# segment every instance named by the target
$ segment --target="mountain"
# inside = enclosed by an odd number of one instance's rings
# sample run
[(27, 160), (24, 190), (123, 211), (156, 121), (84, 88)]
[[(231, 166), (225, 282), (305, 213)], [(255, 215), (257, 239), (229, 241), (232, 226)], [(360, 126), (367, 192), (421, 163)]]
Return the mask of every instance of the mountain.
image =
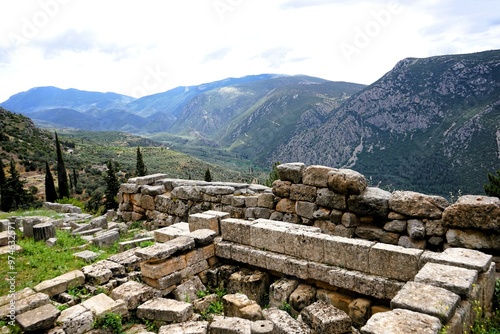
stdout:
[(302, 161), (308, 164), (351, 167), (371, 177), (373, 182), (392, 188), (412, 189), (429, 193), (446, 194), (460, 190), (471, 193), (482, 193), (487, 173), (498, 169), (500, 165), (500, 50), (472, 54), (439, 56), (421, 59), (409, 58), (402, 60), (389, 72), (376, 82), (354, 95), (335, 111), (328, 114), (324, 122), (315, 127), (304, 127), (288, 141), (281, 144), (270, 156), (280, 161)]

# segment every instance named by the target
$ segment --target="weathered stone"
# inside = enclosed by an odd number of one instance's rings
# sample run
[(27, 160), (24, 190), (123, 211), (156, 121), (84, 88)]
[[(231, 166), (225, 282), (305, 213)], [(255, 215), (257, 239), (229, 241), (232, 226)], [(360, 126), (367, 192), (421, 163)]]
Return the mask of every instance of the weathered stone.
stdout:
[(88, 332), (92, 329), (92, 327), (94, 320), (94, 316), (90, 310), (81, 305), (76, 305), (62, 311), (56, 322), (61, 325), (65, 333), (71, 333), (80, 334)]
[(228, 294), (223, 297), (224, 316), (229, 317), (236, 317), (250, 320), (254, 321), (263, 319), (262, 312), (261, 308), (255, 301), (251, 300), (245, 295), (240, 293), (234, 294)]
[(282, 221), (285, 222), (295, 224), (305, 224), (307, 223), (303, 221), (305, 221), (308, 219), (302, 219), (301, 217), (294, 213), (285, 213), (283, 216)]
[(451, 319), (460, 301), (460, 296), (448, 290), (438, 287), (415, 282), (407, 282), (394, 298), (391, 301), (391, 309), (402, 308), (434, 316), (440, 319), (443, 323), (447, 323)]
[(295, 201), (291, 200), (287, 198), (283, 198), (277, 203), (276, 207), (276, 211), (286, 213), (295, 213)]
[(260, 304), (264, 304), (266, 297), (268, 293), (269, 281), (270, 278), (268, 273), (263, 271), (247, 269), (245, 268), (241, 270), (233, 273), (229, 278), (227, 284), (227, 288), (228, 292), (233, 293), (242, 293), (252, 300), (253, 300)]
[(231, 186), (225, 185), (214, 185), (210, 186), (206, 186), (201, 188), (201, 191), (206, 194), (210, 196), (225, 195), (232, 194), (235, 192), (235, 188)]
[(114, 243), (119, 241), (120, 237), (119, 231), (117, 230), (109, 230), (107, 231), (103, 231), (103, 233), (100, 233), (96, 234), (92, 241), (92, 243), (98, 247), (109, 247), (113, 245)]
[(314, 217), (314, 213), (317, 209), (317, 205), (311, 202), (297, 201), (295, 205), (295, 212), (300, 216), (309, 219), (313, 219)]
[(424, 250), (426, 247), (426, 240), (420, 239), (421, 240), (410, 238), (412, 237), (405, 236), (401, 236), (397, 245), (406, 248), (412, 248)]
[(250, 245), (258, 249), (262, 249), (271, 251), (279, 253), (285, 253), (285, 236), (287, 229), (286, 223), (276, 224), (279, 222), (262, 220), (258, 220), (250, 226)]
[(171, 197), (183, 200), (190, 200), (197, 201), (201, 200), (202, 195), (200, 191), (201, 191), (201, 187), (195, 186), (178, 186), (171, 191)]
[(46, 304), (16, 316), (16, 320), (24, 331), (29, 332), (39, 331), (45, 329), (50, 328), (53, 324), (61, 312), (55, 307), (51, 304)]
[(360, 222), (360, 220), (358, 216), (356, 216), (356, 214), (349, 212), (345, 212), (342, 216), (341, 220), (341, 224), (347, 228), (359, 226)]
[(272, 193), (278, 197), (284, 198), (288, 198), (290, 194), (291, 181), (285, 181), (277, 180), (273, 182)]
[(371, 247), (369, 257), (369, 261), (370, 273), (381, 276), (406, 281), (412, 280), (418, 271), (419, 258), (423, 251), (421, 250), (404, 248), (399, 246), (378, 243)]
[(442, 326), (440, 321), (438, 318), (424, 314), (402, 309), (395, 309), (389, 312), (383, 312), (373, 315), (368, 321), (366, 325), (361, 328), (361, 334), (396, 334), (407, 333), (430, 334), (438, 334)]
[(135, 253), (136, 249), (130, 249), (114, 255), (111, 256), (106, 260), (120, 264), (124, 267), (126, 271), (134, 271), (135, 269), (139, 268), (139, 264), (141, 260), (140, 258), (135, 255)]
[(258, 196), (245, 196), (245, 206), (249, 208), (252, 207), (257, 207), (258, 203)]
[(209, 323), (206, 321), (188, 321), (183, 323), (177, 324), (173, 324), (162, 326), (160, 328), (158, 334), (207, 334), (208, 332)]
[(114, 300), (110, 297), (103, 293), (102, 293), (85, 300), (80, 305), (92, 311), (95, 317), (101, 317), (107, 313), (115, 313), (124, 316), (128, 315), (128, 310), (126, 305), (123, 300)]
[(322, 187), (326, 188), (328, 185), (328, 173), (334, 169), (330, 167), (321, 166), (317, 165), (312, 165), (305, 168), (302, 173), (302, 184), (309, 185), (317, 187)]
[(357, 195), (353, 195), (349, 196), (347, 203), (350, 211), (358, 215), (363, 216), (367, 216), (386, 217), (388, 213), (388, 202), (391, 197), (391, 193), (382, 189), (374, 187), (367, 187), (361, 194)]
[(147, 301), (137, 308), (137, 317), (145, 319), (164, 321), (168, 323), (178, 323), (187, 321), (193, 314), (192, 304), (171, 299), (160, 298), (156, 298)]
[(333, 236), (325, 236), (324, 238), (325, 257), (323, 263), (344, 268), (356, 270), (364, 272), (369, 272), (369, 256), (371, 247), (375, 245), (375, 243), (367, 240), (355, 239)]
[[(467, 196), (462, 196), (453, 204), (446, 208), (445, 212), (443, 214), (443, 224), (448, 227), (459, 228), (472, 228), (488, 230), (498, 230), (498, 226), (500, 225), (500, 199), (496, 197), (491, 197), (472, 195), (465, 195)], [(488, 220), (484, 218), (488, 216)]]
[(83, 267), (82, 271), (85, 275), (88, 281), (92, 282), (99, 285), (103, 284), (108, 282), (112, 276), (125, 276), (126, 272), (125, 268), (121, 265), (115, 262), (110, 261), (106, 260), (103, 260), (88, 266)]
[(165, 276), (169, 275), (174, 272), (184, 269), (187, 266), (185, 256), (181, 254), (181, 256), (172, 257), (168, 259), (164, 260), (160, 262), (142, 262), (140, 265), (142, 275), (149, 278), (154, 279), (158, 279)]
[(272, 284), (269, 289), (269, 306), (274, 307), (280, 308), (286, 302), (288, 304), (289, 298), (293, 291), (298, 287), (299, 281), (294, 279), (282, 278)]
[(192, 302), (194, 311), (198, 313), (202, 314), (207, 312), (211, 305), (219, 301), (219, 297), (215, 294), (212, 294), (208, 295), (204, 296), (206, 297), (199, 298), (195, 300)]
[(318, 333), (331, 334), (341, 334), (351, 332), (351, 320), (347, 314), (343, 311), (338, 309), (333, 306), (321, 301), (318, 301), (304, 308), (301, 313), (302, 320), (314, 330)]
[(281, 181), (289, 181), (296, 184), (300, 183), (302, 180), (302, 175), (305, 168), (305, 164), (298, 162), (296, 163), (289, 163), (281, 164), (276, 167), (278, 172), (279, 177)]
[(245, 212), (245, 218), (248, 219), (257, 219), (261, 218), (265, 219), (269, 219), (271, 214), (271, 209), (258, 207), (250, 207), (252, 208), (247, 208)]
[(290, 296), (289, 299), (289, 303), (292, 309), (292, 312), (297, 312), (294, 314), (298, 315), (306, 306), (311, 305), (315, 301), (316, 295), (316, 288), (310, 285), (306, 284), (299, 284)]
[(460, 247), (479, 250), (484, 249), (488, 250), (491, 249), (500, 249), (500, 235), (486, 231), (473, 230), (467, 229), (463, 230), (455, 229), (449, 229), (446, 233), (446, 237), (447, 243), (451, 246), (456, 247)]
[(122, 299), (126, 304), (127, 309), (132, 310), (136, 309), (139, 305), (153, 297), (155, 293), (154, 289), (144, 284), (132, 280), (125, 283), (114, 289), (111, 293), (111, 297), (115, 300)]
[(292, 276), (305, 280), (309, 279), (308, 272), (308, 260), (300, 259), (292, 257), (287, 257), (284, 263), (282, 273), (286, 274), (287, 275)]
[(496, 287), (496, 264), (492, 262), (489, 269), (485, 272), (480, 274), (476, 283), (482, 287), (481, 306), (487, 312), (493, 312), (493, 300), (496, 295), (495, 291)]
[(145, 261), (150, 260), (160, 260), (165, 259), (169, 257), (176, 252), (181, 251), (185, 251), (194, 248), (195, 244), (194, 240), (192, 238), (181, 236), (164, 243), (158, 243), (151, 246), (145, 248), (141, 248), (136, 250), (135, 255)]
[(164, 290), (171, 289), (175, 288), (175, 285), (181, 282), (183, 277), (182, 276), (181, 272), (174, 272), (166, 276), (164, 276), (158, 279), (154, 279), (144, 276), (142, 276), (142, 280), (148, 285), (157, 289)]
[(444, 210), (440, 204), (441, 201), (447, 201), (444, 199), (409, 191), (394, 191), (389, 201), (389, 209), (407, 216), (414, 217), (440, 219)]
[(370, 299), (362, 298), (358, 298), (354, 300), (349, 304), (349, 310), (348, 314), (354, 325), (359, 328), (366, 324), (366, 321), (370, 318), (371, 314), (371, 306), (372, 302)]
[(478, 271), (452, 266), (433, 263), (427, 263), (418, 273), (413, 280), (416, 282), (433, 285), (439, 287), (444, 288), (450, 291), (465, 297), (470, 297), (473, 285), (476, 281), (478, 277)]
[(258, 204), (257, 202), (258, 207), (273, 209), (274, 207), (274, 202), (275, 196), (271, 193), (263, 193), (258, 196)]
[(189, 224), (184, 222), (179, 223), (175, 224), (158, 229), (154, 231), (154, 235), (155, 241), (163, 243), (176, 238), (180, 236), (186, 236), (190, 233), (189, 228)]
[[(4, 305), (0, 306), (0, 319), (3, 319), (9, 315), (11, 315), (14, 310), (16, 314), (21, 314), (39, 307), (50, 303), (49, 296), (43, 293), (36, 293), (30, 289), (29, 293), (25, 291), (18, 296), (17, 295), (13, 298), (8, 300)], [(15, 300), (15, 304), (11, 304), (11, 300), (13, 303)], [(8, 295), (5, 297), (13, 297)], [(11, 308), (14, 307), (14, 309)]]
[(73, 287), (76, 287), (83, 284), (85, 281), (85, 277), (82, 271), (75, 270), (59, 276), (55, 278), (41, 282), (33, 288), (35, 291), (45, 293), (51, 297), (60, 293), (64, 292)]
[(408, 218), (403, 214), (397, 212), (391, 211), (390, 211), (387, 216), (388, 219), (393, 220), (405, 220)]
[(51, 222), (43, 222), (45, 223), (40, 223), (33, 226), (33, 237), (34, 241), (46, 241), (51, 238), (55, 238), (56, 235), (55, 228), (54, 224)]
[(251, 334), (251, 326), (252, 322), (250, 320), (233, 317), (228, 317), (216, 316), (210, 324), (209, 327), (209, 334)]
[(289, 230), (284, 236), (284, 241), (286, 246), (285, 253), (292, 256), (302, 259), (305, 259), (318, 262), (324, 262), (324, 240), (323, 235), (315, 232), (309, 232), (298, 229), (296, 230)]
[[(20, 218), (20, 222), (18, 223), (22, 224), (23, 228), (23, 236), (27, 238), (29, 238), (33, 237), (33, 226), (34, 226), (41, 223), (50, 222), (52, 218), (40, 216), (33, 216), (31, 217), (24, 217)], [(4, 246), (8, 244), (4, 242)], [(7, 235), (6, 233), (3, 235)], [(6, 240), (5, 238), (4, 236), (4, 240)]]
[(347, 313), (350, 311), (349, 305), (354, 301), (354, 296), (343, 293), (324, 289), (318, 289), (316, 295), (316, 300), (320, 300), (337, 308)]
[(353, 238), (355, 234), (356, 229), (355, 227), (349, 228), (344, 226), (340, 224), (341, 225), (336, 225), (332, 233), (331, 234), (335, 236), (347, 238)]
[(397, 245), (400, 237), (398, 233), (387, 232), (380, 228), (373, 226), (365, 225), (361, 225), (355, 228), (355, 232), (356, 236), (362, 239), (373, 240), (379, 241), (383, 243)]
[(251, 325), (251, 334), (273, 334), (274, 332), (274, 325), (271, 321), (267, 320), (256, 320), (258, 321), (253, 321)]
[(354, 195), (363, 193), (367, 186), (367, 181), (365, 177), (361, 174), (353, 170), (347, 169), (334, 169), (328, 173), (328, 188), (333, 191), (337, 193), (349, 195)]
[(197, 293), (199, 291), (204, 291), (207, 289), (203, 284), (198, 276), (194, 276), (194, 277), (179, 285), (173, 290), (173, 294), (175, 298), (179, 301), (190, 302), (198, 298)]
[(315, 202), (316, 198), (316, 196), (317, 188), (315, 187), (302, 184), (292, 184), (290, 188), (290, 198), (291, 200), (300, 201), (311, 202)]
[(215, 216), (203, 213), (193, 214), (189, 215), (188, 220), (189, 228), (191, 232), (200, 229), (208, 229), (212, 230), (218, 234), (220, 234), (219, 221), (217, 217)]
[(99, 217), (93, 218), (89, 223), (92, 228), (101, 228), (106, 229), (108, 228), (108, 224), (106, 216), (101, 216)]
[(323, 207), (321, 207), (319, 208), (313, 212), (313, 219), (322, 220), (327, 220), (330, 218), (331, 210), (327, 208)]
[(92, 251), (86, 250), (84, 251), (78, 252), (73, 254), (73, 256), (82, 260), (86, 262), (91, 262), (96, 259), (99, 255), (98, 253)]
[(411, 219), (407, 221), (407, 231), (409, 236), (414, 239), (420, 239), (424, 238), (426, 234), (425, 227), (424, 223), (420, 220), (416, 219)]
[(446, 264), (452, 265), (464, 268), (478, 270), (476, 271), (483, 272), (488, 270), (491, 264), (492, 260), (492, 256), (475, 250), (466, 249), (462, 248), (446, 248), (443, 252), (433, 256), (431, 262)]
[(270, 321), (274, 324), (274, 329), (276, 334), (310, 334), (311, 330), (308, 326), (301, 322), (291, 317), (287, 312), (273, 307), (274, 308), (264, 309), (263, 314), (266, 319)]
[(134, 183), (141, 186), (144, 185), (151, 185), (155, 183), (157, 181), (162, 179), (167, 178), (168, 174), (156, 173), (155, 174), (151, 174), (146, 176), (132, 178), (128, 180), (130, 183)]
[(166, 192), (164, 185), (145, 185), (141, 187), (141, 194), (153, 196), (161, 195), (162, 194)]
[(386, 231), (391, 232), (401, 233), (406, 231), (407, 229), (407, 224), (406, 220), (391, 220), (385, 224), (383, 229)]
[(347, 206), (346, 205), (346, 196), (341, 194), (336, 193), (326, 188), (318, 188), (316, 195), (316, 204), (327, 208), (341, 210), (345, 210)]

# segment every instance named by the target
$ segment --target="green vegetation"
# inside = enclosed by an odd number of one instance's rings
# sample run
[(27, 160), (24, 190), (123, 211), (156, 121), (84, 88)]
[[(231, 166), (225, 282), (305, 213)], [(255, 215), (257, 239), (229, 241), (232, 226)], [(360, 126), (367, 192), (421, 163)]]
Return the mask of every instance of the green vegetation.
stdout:
[(57, 170), (58, 180), (59, 194), (59, 198), (69, 198), (70, 196), (67, 173), (64, 161), (62, 155), (61, 149), (57, 133), (55, 133), (56, 146), (57, 160)]
[(106, 187), (105, 194), (104, 192), (105, 198), (105, 205), (106, 209), (118, 209), (118, 203), (116, 199), (117, 194), (120, 186), (120, 184), (116, 175), (115, 168), (115, 164), (110, 160), (107, 164), (107, 169), (105, 177)]
[(277, 168), (281, 163), (279, 162), (275, 162), (272, 167), (272, 169), (270, 173), (268, 178), (265, 180), (264, 185), (266, 185), (268, 187), (272, 187), (272, 184), (274, 181), (279, 179), (279, 176)]
[(45, 201), (54, 203), (57, 199), (57, 193), (55, 187), (54, 180), (48, 164), (48, 162), (46, 162), (45, 175)]
[(96, 319), (93, 324), (93, 328), (96, 329), (105, 329), (109, 330), (113, 333), (115, 334), (119, 334), (123, 333), (123, 330), (122, 319), (121, 315), (113, 313), (106, 313), (105, 315)]
[(208, 167), (205, 172), (204, 179), (207, 182), (212, 182), (212, 177), (210, 171), (210, 170)]
[(147, 175), (147, 169), (144, 163), (142, 154), (140, 150), (140, 149), (139, 145), (137, 148), (136, 167), (136, 176), (143, 176)]
[(484, 185), (484, 189), (487, 195), (490, 196), (499, 197), (500, 199), (500, 169), (496, 171), (496, 175), (491, 173), (488, 173), (488, 177), (489, 183)]

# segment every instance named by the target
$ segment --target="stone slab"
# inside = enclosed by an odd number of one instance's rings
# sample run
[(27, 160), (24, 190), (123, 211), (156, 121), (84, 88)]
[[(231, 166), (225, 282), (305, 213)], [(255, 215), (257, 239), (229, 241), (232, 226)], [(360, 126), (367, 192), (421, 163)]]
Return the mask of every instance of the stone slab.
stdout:
[(181, 255), (182, 256), (176, 256), (160, 262), (142, 262), (140, 265), (142, 277), (147, 277), (153, 279), (158, 279), (165, 276), (172, 274), (172, 273), (183, 269), (187, 267), (185, 256)]
[(208, 329), (209, 323), (206, 321), (188, 321), (183, 323), (177, 324), (173, 324), (162, 326), (160, 328), (158, 334), (208, 334)]
[(98, 253), (92, 251), (86, 250), (84, 251), (78, 252), (73, 254), (75, 257), (83, 260), (86, 262), (91, 262), (96, 259), (99, 255)]
[(185, 251), (194, 248), (195, 244), (194, 240), (192, 238), (181, 236), (163, 243), (158, 243), (154, 245), (148, 247), (142, 248), (136, 250), (135, 255), (145, 261), (152, 260), (163, 260), (169, 258), (173, 254), (179, 251)]
[(85, 300), (80, 305), (92, 311), (95, 317), (100, 317), (110, 312), (118, 314), (124, 316), (128, 314), (128, 310), (124, 301), (120, 300), (115, 301), (110, 297), (103, 293), (102, 293)]
[(460, 296), (452, 292), (442, 288), (415, 282), (408, 282), (403, 287), (391, 301), (391, 309), (402, 308), (430, 315), (439, 318), (443, 323), (447, 323), (453, 315), (460, 301)]
[(192, 304), (171, 299), (161, 298), (156, 298), (147, 301), (137, 308), (137, 317), (145, 319), (164, 321), (170, 323), (178, 323), (187, 321), (193, 315), (193, 309)]
[(199, 229), (189, 233), (188, 236), (194, 239), (196, 247), (200, 247), (205, 246), (211, 244), (217, 235), (214, 230), (206, 229)]
[(274, 330), (276, 334), (308, 334), (312, 333), (311, 329), (306, 325), (290, 316), (286, 311), (280, 310), (276, 308), (263, 309), (263, 314), (266, 319), (274, 323)]
[(154, 279), (146, 277), (147, 276), (142, 276), (142, 280), (148, 285), (157, 289), (164, 290), (169, 289), (173, 287), (182, 281), (182, 274), (179, 272), (175, 272), (173, 273), (162, 277), (158, 279)]
[(126, 305), (128, 310), (132, 310), (136, 309), (139, 305), (152, 298), (155, 294), (155, 290), (149, 286), (143, 284), (136, 281), (131, 280), (123, 284), (112, 290), (111, 294), (111, 298), (115, 300), (119, 299), (124, 301)]
[(252, 322), (246, 319), (239, 318), (235, 317), (230, 317), (216, 316), (210, 324), (209, 327), (209, 334), (251, 334), (251, 326)]
[(218, 217), (213, 215), (202, 213), (197, 213), (189, 215), (188, 220), (189, 228), (191, 232), (200, 229), (209, 229), (215, 231), (219, 236), (220, 232), (219, 221)]
[(438, 255), (434, 257), (431, 261), (438, 263), (452, 265), (469, 269), (477, 270), (480, 272), (484, 272), (488, 270), (492, 261), (492, 255), (486, 254), (479, 251), (475, 250), (460, 248), (448, 248)]
[(370, 250), (375, 244), (375, 242), (365, 240), (332, 236), (324, 236), (324, 263), (335, 266), (366, 272), (370, 272), (369, 267), (369, 260)]
[(41, 282), (33, 288), (35, 291), (45, 293), (51, 297), (60, 293), (64, 292), (73, 287), (81, 285), (85, 282), (85, 277), (82, 271), (78, 270), (75, 270), (59, 276), (55, 278)]
[(414, 281), (439, 287), (444, 288), (450, 291), (465, 297), (470, 297), (473, 285), (477, 280), (478, 276), (478, 272), (475, 270), (468, 269), (452, 266), (433, 263), (427, 263), (418, 273), (415, 277)]
[(163, 243), (176, 238), (180, 236), (185, 236), (190, 233), (189, 228), (189, 224), (182, 222), (175, 224), (162, 228), (158, 229), (154, 231), (154, 237), (155, 241)]
[(374, 314), (361, 329), (361, 334), (400, 334), (404, 333), (427, 334), (438, 334), (442, 326), (440, 321), (438, 318), (424, 314), (402, 309), (395, 309), (388, 312), (382, 312)]
[(50, 328), (61, 313), (58, 309), (51, 304), (46, 304), (26, 312), (17, 316), (16, 315), (16, 320), (19, 324), (22, 329), (26, 332), (31, 332), (40, 331), (44, 329)]
[(220, 224), (221, 226), (221, 233), (222, 239), (226, 241), (230, 241), (241, 244), (247, 245), (251, 245), (250, 228), (256, 221), (251, 221), (239, 219), (232, 218), (222, 219)]
[(61, 325), (65, 333), (70, 333), (81, 334), (91, 331), (94, 320), (94, 316), (91, 310), (88, 309), (81, 305), (76, 305), (62, 311), (56, 322)]
[(327, 334), (338, 334), (347, 333), (351, 331), (352, 322), (350, 317), (343, 311), (333, 306), (321, 301), (316, 302), (307, 306), (301, 311), (302, 320), (314, 330), (318, 333)]
[(423, 251), (415, 249), (410, 249), (388, 244), (378, 243), (371, 247), (369, 257), (369, 273), (385, 277), (405, 281), (413, 280), (419, 269), (419, 258)]
[(132, 271), (138, 268), (139, 268), (139, 264), (141, 261), (141, 259), (135, 255), (135, 253), (136, 249), (130, 249), (111, 256), (106, 260), (117, 263), (125, 267), (126, 271)]
[(106, 283), (114, 276), (125, 276), (126, 272), (125, 267), (115, 262), (110, 261), (106, 260), (103, 260), (87, 266), (82, 268), (82, 272), (84, 273), (87, 280), (96, 284), (100, 285)]

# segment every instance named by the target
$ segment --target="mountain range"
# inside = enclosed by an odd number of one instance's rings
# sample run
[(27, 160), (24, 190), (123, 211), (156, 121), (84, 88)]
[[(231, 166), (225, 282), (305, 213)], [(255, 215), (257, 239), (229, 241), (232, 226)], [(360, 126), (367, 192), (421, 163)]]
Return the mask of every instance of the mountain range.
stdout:
[(500, 169), (500, 50), (469, 54), (403, 59), (390, 71), (371, 85), (329, 81), (315, 77), (266, 74), (227, 79), (196, 86), (177, 87), (169, 91), (136, 99), (115, 93), (101, 93), (51, 87), (39, 87), (17, 94), (0, 104), (5, 109), (28, 116), (39, 126), (100, 131), (121, 131), (141, 135), (167, 144), (172, 148), (192, 154), (217, 159), (217, 152), (227, 152), (252, 161), (258, 166), (270, 166), (274, 161), (288, 162), (293, 161), (356, 169), (370, 178), (372, 184), (392, 189), (403, 189), (445, 195), (451, 192), (482, 193), (487, 173)]

